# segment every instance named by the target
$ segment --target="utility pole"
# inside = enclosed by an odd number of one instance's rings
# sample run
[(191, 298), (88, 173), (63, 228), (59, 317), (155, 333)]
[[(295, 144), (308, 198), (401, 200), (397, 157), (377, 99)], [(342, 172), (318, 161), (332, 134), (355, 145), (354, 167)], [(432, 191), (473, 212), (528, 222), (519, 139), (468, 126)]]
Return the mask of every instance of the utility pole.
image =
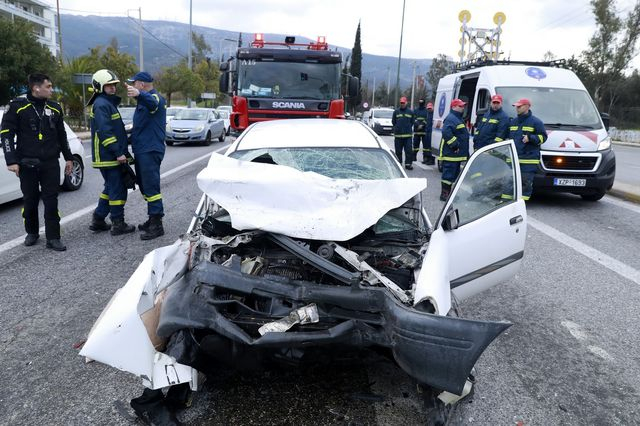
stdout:
[(375, 107), (375, 100), (376, 82), (376, 77), (374, 73), (373, 82), (373, 86), (372, 97), (371, 106), (372, 108)]
[(389, 99), (390, 91), (390, 67), (387, 67), (387, 91), (386, 106), (390, 105)]
[(143, 71), (144, 67), (143, 58), (143, 32), (142, 34), (143, 29), (141, 15), (141, 7), (138, 8), (139, 14), (139, 48), (140, 50), (139, 55), (140, 67), (140, 71)]
[(414, 104), (415, 84), (415, 79), (416, 67), (416, 63), (414, 60), (412, 64), (413, 66), (412, 78), (411, 95), (411, 101), (410, 105), (412, 110), (414, 108)]
[(398, 103), (399, 94), (400, 74), (401, 54), (402, 50), (403, 28), (404, 24), (404, 19), (406, 0), (403, 0), (402, 20), (401, 27), (400, 42), (397, 69), (396, 87), (395, 92), (394, 106), (397, 107)]
[[(188, 67), (189, 71), (192, 71), (192, 0), (190, 0), (189, 27), (189, 32), (188, 55)], [(189, 96), (187, 96), (187, 108), (191, 108), (191, 100)]]
[(58, 34), (60, 50), (60, 63), (63, 64), (63, 54), (62, 41), (61, 24), (60, 11), (59, 4), (59, 0), (56, 0), (57, 10), (57, 18)]

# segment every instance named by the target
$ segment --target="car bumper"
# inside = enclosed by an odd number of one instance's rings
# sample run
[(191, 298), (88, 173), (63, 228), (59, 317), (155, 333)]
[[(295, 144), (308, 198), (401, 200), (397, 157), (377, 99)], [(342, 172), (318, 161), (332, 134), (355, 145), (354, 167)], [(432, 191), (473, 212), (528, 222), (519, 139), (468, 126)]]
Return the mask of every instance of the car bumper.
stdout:
[(179, 142), (201, 141), (205, 140), (206, 136), (205, 130), (200, 132), (177, 133), (169, 132), (166, 133), (166, 141)]
[(378, 123), (374, 123), (373, 130), (378, 134), (392, 134), (393, 130), (393, 126), (389, 125), (382, 125)]
[[(596, 170), (591, 172), (571, 171), (554, 171), (544, 170), (540, 166), (534, 178), (534, 189), (546, 191), (563, 192), (569, 192), (577, 194), (587, 194), (606, 191), (612, 187), (614, 182), (616, 165), (615, 154), (612, 150), (601, 151), (601, 160)], [(580, 186), (558, 185), (558, 179), (572, 179), (585, 180), (579, 182), (585, 184)]]

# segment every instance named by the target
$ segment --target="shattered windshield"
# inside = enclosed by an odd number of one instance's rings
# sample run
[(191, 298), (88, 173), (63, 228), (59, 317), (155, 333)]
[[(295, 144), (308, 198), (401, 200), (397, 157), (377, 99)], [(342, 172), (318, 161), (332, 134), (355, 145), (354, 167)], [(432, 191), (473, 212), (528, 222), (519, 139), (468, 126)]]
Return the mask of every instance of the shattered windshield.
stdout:
[(311, 171), (334, 179), (361, 179), (365, 180), (403, 178), (402, 174), (392, 157), (385, 150), (373, 148), (315, 147), (317, 148), (266, 148), (251, 150), (237, 151), (231, 154), (231, 157), (241, 160), (275, 164), (287, 166), (306, 172)]

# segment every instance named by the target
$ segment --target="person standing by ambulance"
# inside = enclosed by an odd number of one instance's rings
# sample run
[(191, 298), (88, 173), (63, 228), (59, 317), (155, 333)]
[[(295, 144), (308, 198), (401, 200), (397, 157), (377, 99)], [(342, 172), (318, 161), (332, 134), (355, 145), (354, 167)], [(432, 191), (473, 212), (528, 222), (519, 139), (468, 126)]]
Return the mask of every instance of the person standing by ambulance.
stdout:
[(428, 103), (425, 107), (425, 100), (420, 98), (418, 107), (414, 112), (414, 121), (413, 144), (414, 161), (417, 161), (418, 152), (422, 151), (423, 155), (422, 163), (433, 165), (434, 163), (433, 155), (431, 153), (431, 135), (433, 116), (433, 103)]
[(440, 145), (439, 158), (442, 163), (441, 192), (440, 197), (440, 201), (446, 201), (450, 194), (452, 186), (460, 172), (462, 162), (468, 160), (469, 148), (469, 132), (463, 120), (462, 115), (466, 103), (460, 99), (453, 99), (450, 105), (451, 109), (443, 124), (442, 133), (442, 139)]
[(58, 209), (58, 196), (60, 181), (59, 156), (61, 152), (65, 160), (65, 174), (71, 174), (73, 156), (70, 150), (64, 126), (62, 108), (59, 104), (50, 100), (54, 91), (50, 78), (44, 74), (35, 73), (28, 76), (28, 84), (30, 91), (26, 96), (13, 99), (3, 117), (0, 133), (7, 169), (19, 178), (24, 204), (23, 212), (24, 224), (27, 234), (24, 241), (25, 246), (35, 245), (39, 237), (39, 224), (38, 205), (41, 198), (44, 205), (46, 247), (58, 251), (67, 250), (60, 240), (60, 217)]
[(522, 181), (522, 198), (526, 201), (530, 199), (533, 187), (533, 180), (540, 163), (540, 147), (547, 139), (547, 134), (543, 122), (532, 114), (531, 109), (531, 102), (527, 99), (523, 98), (515, 102), (512, 106), (516, 107), (517, 117), (511, 119), (509, 130), (509, 139), (513, 139), (517, 150)]
[(412, 163), (413, 159), (412, 142), (412, 135), (414, 119), (414, 115), (411, 109), (407, 108), (407, 98), (403, 96), (400, 99), (400, 107), (393, 112), (392, 121), (394, 135), (395, 153), (398, 160), (402, 165), (403, 156), (402, 154), (404, 150), (405, 158), (404, 164), (406, 169), (411, 170), (413, 169)]
[(164, 213), (162, 197), (160, 190), (160, 167), (165, 153), (166, 119), (166, 101), (154, 88), (152, 76), (148, 72), (141, 71), (128, 80), (134, 85), (127, 85), (127, 95), (137, 99), (137, 107), (133, 117), (132, 140), (131, 144), (135, 160), (135, 168), (141, 193), (147, 203), (148, 220), (142, 224), (138, 225), (138, 229), (142, 231), (140, 237), (143, 241), (153, 239), (164, 235), (162, 220)]
[(502, 109), (502, 96), (498, 94), (491, 96), (491, 105), (489, 110), (481, 119), (475, 132), (473, 143), (474, 147), (474, 151), (492, 143), (500, 142), (507, 139), (509, 131), (509, 123), (510, 119), (506, 112)]

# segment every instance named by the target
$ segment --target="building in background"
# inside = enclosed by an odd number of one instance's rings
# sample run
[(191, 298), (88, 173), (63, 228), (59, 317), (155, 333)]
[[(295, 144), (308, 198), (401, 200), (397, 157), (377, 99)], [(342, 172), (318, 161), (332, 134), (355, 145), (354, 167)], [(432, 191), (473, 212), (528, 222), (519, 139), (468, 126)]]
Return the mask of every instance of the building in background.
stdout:
[(55, 9), (41, 1), (33, 0), (0, 0), (0, 19), (10, 19), (11, 21), (22, 20), (30, 22), (34, 26), (34, 30), (37, 40), (48, 48), (54, 56), (59, 57), (60, 49), (58, 35), (57, 18)]

